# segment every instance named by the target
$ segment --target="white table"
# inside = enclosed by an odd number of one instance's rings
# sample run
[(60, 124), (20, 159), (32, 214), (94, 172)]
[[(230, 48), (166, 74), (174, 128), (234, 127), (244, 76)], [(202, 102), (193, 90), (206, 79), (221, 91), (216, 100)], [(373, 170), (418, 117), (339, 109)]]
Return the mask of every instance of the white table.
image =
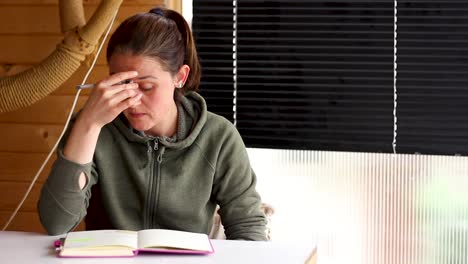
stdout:
[(48, 236), (43, 234), (23, 232), (4, 231), (0, 233), (0, 263), (5, 264), (18, 264), (22, 263), (47, 264), (53, 264), (58, 263), (63, 264), (76, 263), (91, 264), (89, 263), (103, 264), (110, 263), (114, 264), (127, 263), (146, 263), (171, 264), (175, 263), (194, 264), (202, 264), (206, 263), (213, 264), (247, 264), (260, 263), (303, 264), (313, 249), (313, 245), (307, 245), (303, 243), (298, 243), (278, 241), (261, 242), (241, 241), (219, 240), (211, 240), (216, 253), (204, 256), (167, 255), (155, 254), (141, 254), (135, 257), (127, 258), (57, 258), (53, 246), (53, 242), (61, 236)]

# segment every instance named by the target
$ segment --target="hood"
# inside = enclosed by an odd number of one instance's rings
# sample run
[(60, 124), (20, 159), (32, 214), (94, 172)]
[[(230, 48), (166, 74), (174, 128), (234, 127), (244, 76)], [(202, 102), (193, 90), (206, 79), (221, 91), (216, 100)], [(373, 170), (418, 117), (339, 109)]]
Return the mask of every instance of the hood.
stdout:
[(146, 135), (144, 132), (133, 129), (122, 112), (110, 125), (113, 126), (121, 132), (129, 141), (134, 142), (146, 143), (151, 140), (158, 138), (159, 142), (168, 148), (177, 149), (188, 147), (194, 142), (206, 122), (207, 114), (207, 108), (206, 103), (202, 96), (195, 92), (190, 92), (184, 95), (180, 92), (176, 92), (174, 97), (178, 111), (178, 124), (176, 136), (170, 138), (166, 137), (157, 137)]

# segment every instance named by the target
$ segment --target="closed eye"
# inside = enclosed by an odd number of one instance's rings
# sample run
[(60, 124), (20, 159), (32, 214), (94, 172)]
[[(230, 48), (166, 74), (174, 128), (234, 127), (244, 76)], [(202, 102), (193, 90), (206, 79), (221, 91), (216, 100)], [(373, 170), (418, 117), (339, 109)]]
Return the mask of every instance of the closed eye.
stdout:
[(138, 82), (139, 86), (139, 88), (143, 91), (147, 91), (151, 90), (156, 86), (152, 83), (148, 82)]

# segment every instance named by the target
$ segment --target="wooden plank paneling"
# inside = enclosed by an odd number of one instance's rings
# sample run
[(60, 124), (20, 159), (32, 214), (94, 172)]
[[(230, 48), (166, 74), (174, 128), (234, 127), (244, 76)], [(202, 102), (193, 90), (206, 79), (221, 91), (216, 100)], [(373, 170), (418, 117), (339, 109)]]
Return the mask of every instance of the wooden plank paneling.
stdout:
[[(4, 152), (0, 152), (0, 181), (17, 182), (31, 182), (36, 174), (43, 163), (48, 154), (44, 153), (26, 153)], [(56, 158), (55, 151), (48, 162), (44, 168), (37, 181), (39, 183), (44, 182), (48, 175), (53, 162)]]
[[(20, 19), (21, 23), (15, 20), (9, 22), (9, 19), (2, 19), (0, 25), (0, 50), (9, 51), (19, 51), (17, 52), (6, 52), (0, 53), (0, 64), (37, 64), (48, 56), (62, 40), (63, 36), (59, 34), (59, 26), (55, 25), (49, 26), (56, 29), (57, 34), (50, 35), (50, 32), (43, 32), (48, 26), (44, 26), (44, 23), (39, 23), (36, 29), (32, 29), (32, 31), (39, 34), (31, 34), (30, 29), (35, 27), (35, 20), (40, 20), (40, 17), (35, 17), (29, 22), (23, 22), (23, 19)], [(114, 24), (114, 29), (118, 24), (127, 17), (138, 12), (145, 12), (155, 6), (151, 5), (152, 6), (122, 7)], [(98, 64), (105, 64), (105, 47), (99, 57)], [(19, 24), (26, 29), (21, 35), (21, 29), (15, 24)], [(58, 13), (49, 19), (58, 20)], [(5, 8), (0, 8), (0, 17), (2, 17), (2, 10)], [(53, 24), (57, 22), (46, 22), (49, 24)], [(104, 46), (107, 47), (107, 40)], [(9, 15), (12, 11), (11, 9), (8, 13)], [(12, 8), (18, 9), (16, 6)], [(41, 14), (41, 11), (36, 12)], [(17, 27), (15, 29), (9, 29)], [(12, 23), (12, 25), (7, 24)]]
[[(0, 7), (4, 6), (13, 5), (29, 5), (27, 6), (36, 5), (57, 5), (59, 1), (60, 0), (1, 0), (0, 5)], [(162, 4), (164, 3), (164, 0), (124, 0), (122, 4), (122, 6), (140, 5), (155, 5), (159, 3)], [(83, 4), (86, 6), (91, 4), (94, 5), (98, 4), (103, 0), (83, 0)], [(169, 0), (172, 1), (174, 0)]]
[(63, 129), (63, 126), (58, 125), (32, 124), (22, 124), (0, 123), (0, 138), (5, 139), (0, 141), (0, 152), (13, 152), (42, 153), (48, 153), (57, 140)]
[[(39, 63), (55, 50), (56, 46), (61, 40), (61, 36), (46, 36), (42, 35), (38, 36), (26, 35), (0, 35), (0, 50), (19, 50), (24, 52), (14, 54), (16, 53), (4, 52), (0, 53), (0, 64), (34, 64), (32, 65)], [(103, 48), (98, 59), (98, 64), (106, 65), (105, 54), (105, 48)], [(107, 39), (104, 45), (107, 46)]]
[(46, 58), (55, 48), (58, 43), (62, 40), (62, 36), (49, 36), (41, 35), (37, 36), (27, 35), (0, 35), (0, 50), (4, 50), (0, 54), (0, 63), (2, 64), (7, 63), (15, 65), (16, 64), (35, 64)]
[[(13, 211), (19, 204), (29, 186), (29, 183), (11, 182), (0, 182), (0, 190), (2, 190), (4, 198), (0, 200), (0, 210), (9, 210)], [(36, 182), (20, 210), (24, 212), (36, 212), (37, 203), (42, 184)]]
[(166, 2), (166, 7), (170, 9), (177, 10), (177, 11), (182, 12), (182, 0), (170, 0)]
[[(75, 96), (63, 95), (51, 95), (26, 108), (23, 108), (13, 112), (7, 113), (0, 113), (0, 123), (34, 123), (51, 124), (64, 125), (70, 112)], [(85, 103), (87, 96), (79, 96), (76, 106), (73, 112), (76, 113)], [(53, 104), (53, 108), (49, 107)]]
[(61, 34), (60, 30), (59, 11), (58, 6), (12, 6), (6, 6), (0, 7), (0, 16), (2, 19), (2, 23), (0, 23), (0, 34), (12, 34), (16, 35), (23, 34), (35, 34), (39, 33), (48, 34), (54, 34), (58, 35)]
[[(0, 23), (0, 34), (5, 34), (22, 35), (27, 34), (29, 35), (46, 34), (61, 35), (60, 29), (59, 10), (58, 5), (38, 6), (24, 6), (5, 6), (0, 8), (0, 15), (2, 23)], [(137, 6), (133, 5), (124, 5), (120, 7), (119, 12), (114, 23), (114, 27), (119, 24), (128, 17), (139, 12), (146, 12), (156, 5), (141, 5)], [(86, 5), (84, 9), (86, 20), (88, 20), (98, 6), (96, 5)]]
[[(39, 219), (39, 215), (35, 212), (24, 212), (20, 211), (10, 224), (7, 230), (16, 231), (32, 232), (36, 232), (46, 234), (45, 230), (42, 226)], [(10, 217), (12, 212), (4, 211), (0, 211), (0, 225), (2, 228)], [(74, 229), (77, 231), (85, 229), (84, 221)]]
[[(19, 211), (7, 229), (8, 230), (16, 231), (33, 232), (46, 233), (45, 229), (41, 225), (38, 214), (35, 212), (23, 212)], [(0, 211), (0, 225), (2, 229), (10, 217), (12, 212), (10, 211)]]

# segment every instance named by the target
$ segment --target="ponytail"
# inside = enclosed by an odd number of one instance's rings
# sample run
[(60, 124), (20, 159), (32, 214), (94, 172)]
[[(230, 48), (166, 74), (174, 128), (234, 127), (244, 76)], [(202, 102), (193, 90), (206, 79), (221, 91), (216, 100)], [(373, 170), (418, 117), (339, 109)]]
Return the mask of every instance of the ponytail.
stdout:
[(156, 14), (171, 20), (175, 22), (177, 28), (180, 33), (183, 40), (184, 46), (184, 60), (183, 64), (189, 65), (190, 70), (189, 75), (184, 85), (184, 92), (193, 91), (198, 91), (201, 77), (201, 67), (198, 56), (193, 36), (190, 27), (182, 15), (175, 11), (168, 9), (158, 7), (151, 10), (150, 9), (150, 13)]

